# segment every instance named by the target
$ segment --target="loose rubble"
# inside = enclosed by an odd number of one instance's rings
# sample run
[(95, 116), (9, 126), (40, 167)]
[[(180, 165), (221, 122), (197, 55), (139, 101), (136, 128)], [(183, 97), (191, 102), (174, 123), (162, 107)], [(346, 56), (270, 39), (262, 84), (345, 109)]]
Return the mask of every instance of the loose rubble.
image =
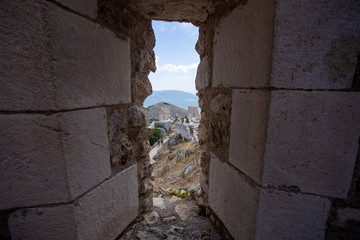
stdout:
[[(151, 212), (147, 213), (140, 217), (122, 233), (119, 239), (122, 240), (134, 240), (132, 239), (151, 240), (168, 239), (175, 240), (220, 240), (221, 238), (207, 218), (198, 215), (198, 206), (195, 205), (194, 201), (185, 199), (181, 199), (175, 196), (170, 197), (154, 198), (154, 203)], [(164, 203), (165, 207), (161, 204)]]

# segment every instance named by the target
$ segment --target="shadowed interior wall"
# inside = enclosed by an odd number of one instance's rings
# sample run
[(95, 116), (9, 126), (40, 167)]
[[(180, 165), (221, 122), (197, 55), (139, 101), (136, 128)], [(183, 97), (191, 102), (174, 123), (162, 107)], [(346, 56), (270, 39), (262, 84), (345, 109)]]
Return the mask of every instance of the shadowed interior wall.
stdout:
[(155, 40), (150, 20), (187, 21), (199, 26), (199, 39), (195, 47), (201, 58), (196, 79), (202, 118), (199, 130), (202, 169), (201, 174), (202, 203), (207, 207), (207, 215), (225, 236), (236, 239), (333, 239), (340, 236), (353, 237), (359, 227), (358, 180), (358, 168), (355, 164), (359, 146), (360, 124), (360, 95), (358, 86), (360, 41), (360, 5), (358, 1), (233, 0), (229, 1), (101, 0), (97, 1), (39, 0), (28, 2), (17, 0), (0, 2), (0, 71), (1, 77), (0, 98), (1, 168), (0, 181), (0, 237), (35, 239), (115, 239), (138, 215), (151, 208), (153, 186), (147, 136), (152, 133), (147, 128), (142, 102), (152, 92), (148, 74), (156, 69), (153, 49)]

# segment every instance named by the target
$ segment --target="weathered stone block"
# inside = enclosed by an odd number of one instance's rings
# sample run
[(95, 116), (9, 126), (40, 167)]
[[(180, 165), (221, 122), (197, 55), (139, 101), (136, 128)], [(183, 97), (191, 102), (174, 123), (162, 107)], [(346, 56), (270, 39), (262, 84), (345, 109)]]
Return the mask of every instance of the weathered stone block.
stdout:
[(198, 66), (197, 71), (195, 82), (196, 88), (198, 90), (206, 89), (210, 84), (210, 71), (208, 58), (206, 55), (201, 61)]
[(63, 206), (42, 208), (33, 208), (20, 210), (16, 211), (10, 215), (9, 222), (9, 226), (12, 238), (13, 239), (43, 239), (66, 240), (73, 240), (78, 239), (76, 235), (76, 225), (74, 217), (73, 205), (67, 205)]
[(0, 183), (0, 209), (65, 202), (70, 201), (105, 179), (110, 175), (110, 164), (107, 133), (106, 114), (104, 108), (68, 112), (50, 115), (28, 114), (4, 115), (0, 116), (0, 143), (1, 147), (0, 154), (1, 166)]
[(231, 12), (229, 16), (221, 20), (220, 25), (215, 30), (213, 65), (213, 86), (217, 87), (221, 86), (244, 87), (260, 87), (269, 86), (271, 68), (273, 39), (273, 34), (275, 7), (275, 0), (268, 1), (254, 0), (248, 1), (246, 5), (240, 6)]
[(354, 92), (312, 91), (274, 91), (271, 95), (267, 142), (264, 162), (263, 185), (294, 186), (299, 188), (304, 192), (342, 198), (346, 197), (350, 186), (356, 158), (360, 128), (360, 93)]
[(209, 14), (213, 13), (215, 9), (214, 4), (209, 4), (208, 0), (199, 0), (195, 1), (191, 0), (176, 1), (160, 0), (131, 0), (131, 7), (135, 10), (140, 14), (147, 17), (149, 19), (155, 19), (172, 21), (176, 21), (183, 20), (189, 22), (203, 22), (207, 20)]
[(62, 4), (67, 7), (71, 8), (71, 9), (76, 11), (82, 14), (94, 19), (97, 18), (97, 11), (98, 9), (97, 4), (97, 0), (79, 0), (75, 1), (71, 0), (54, 0)]
[(185, 124), (183, 124), (176, 122), (175, 125), (175, 134), (180, 134), (183, 139), (186, 138), (184, 139), (190, 140), (191, 138), (188, 128), (189, 127)]
[(75, 14), (69, 12), (47, 1), (23, 1), (15, 0), (2, 2), (0, 20), (0, 31), (4, 33), (0, 37), (0, 65), (2, 80), (2, 85), (0, 89), (0, 109), (6, 111), (39, 110), (57, 110), (89, 107), (110, 104), (127, 103), (131, 101), (130, 73), (130, 49), (128, 40), (116, 38), (115, 34), (101, 26)]
[(255, 233), (256, 217), (258, 205), (259, 191), (258, 189), (248, 184), (238, 172), (225, 163), (222, 162), (213, 156), (211, 159), (210, 168), (209, 191), (209, 204), (212, 209), (222, 221), (235, 239), (254, 239)]
[(10, 215), (9, 222), (9, 226), (13, 239), (59, 239), (64, 240), (83, 239), (112, 240), (116, 238), (123, 230), (138, 214), (138, 196), (137, 175), (136, 164), (101, 184), (93, 190), (71, 204), (60, 206), (25, 209), (16, 211)]
[(234, 90), (233, 93), (232, 109), (230, 135), (229, 158), (229, 162), (254, 180), (260, 183), (262, 178), (263, 160), (265, 149), (266, 138), (270, 95), (270, 91), (256, 90)]
[(360, 49), (360, 3), (349, 0), (340, 1), (318, 0), (301, 1), (293, 0), (277, 0), (276, 11), (275, 38), (274, 42), (272, 80), (272, 86), (282, 88), (334, 89), (350, 88), (351, 87)]
[(330, 210), (331, 203), (328, 199), (312, 195), (295, 194), (291, 193), (276, 191), (271, 191), (262, 190), (260, 194), (259, 205), (259, 209), (257, 218), (256, 233), (256, 239), (260, 240), (285, 239), (291, 240), (304, 239), (316, 239), (320, 240), (324, 239), (327, 218)]
[(139, 205), (138, 189), (137, 166), (133, 164), (133, 166), (121, 172), (101, 185), (79, 200), (74, 209), (76, 221), (78, 229), (77, 231), (78, 239), (114, 240), (125, 228), (129, 224), (137, 217)]

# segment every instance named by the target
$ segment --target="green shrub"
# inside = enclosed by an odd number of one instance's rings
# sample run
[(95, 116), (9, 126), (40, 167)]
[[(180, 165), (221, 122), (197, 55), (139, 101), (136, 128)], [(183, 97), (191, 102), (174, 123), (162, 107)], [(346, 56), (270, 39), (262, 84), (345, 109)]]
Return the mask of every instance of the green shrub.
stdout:
[(174, 120), (174, 123), (178, 121), (179, 121), (178, 117), (176, 116)]
[(185, 122), (188, 123), (189, 123), (189, 120), (187, 116), (185, 116)]
[(153, 146), (160, 138), (161, 140), (162, 135), (161, 134), (161, 130), (159, 128), (155, 127), (154, 129), (154, 133), (150, 136), (149, 135), (148, 140), (151, 146)]
[(164, 129), (167, 134), (168, 132), (164, 126), (159, 124), (155, 124), (155, 128), (160, 128)]

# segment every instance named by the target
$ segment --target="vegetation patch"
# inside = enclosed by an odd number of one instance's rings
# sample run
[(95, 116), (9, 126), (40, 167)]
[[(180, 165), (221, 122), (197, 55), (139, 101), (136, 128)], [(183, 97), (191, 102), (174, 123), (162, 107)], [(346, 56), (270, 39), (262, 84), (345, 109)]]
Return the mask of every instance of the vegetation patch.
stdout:
[(153, 146), (156, 142), (162, 138), (161, 130), (158, 128), (156, 127), (152, 130), (154, 130), (154, 132), (150, 137), (149, 135), (148, 140), (151, 146)]

